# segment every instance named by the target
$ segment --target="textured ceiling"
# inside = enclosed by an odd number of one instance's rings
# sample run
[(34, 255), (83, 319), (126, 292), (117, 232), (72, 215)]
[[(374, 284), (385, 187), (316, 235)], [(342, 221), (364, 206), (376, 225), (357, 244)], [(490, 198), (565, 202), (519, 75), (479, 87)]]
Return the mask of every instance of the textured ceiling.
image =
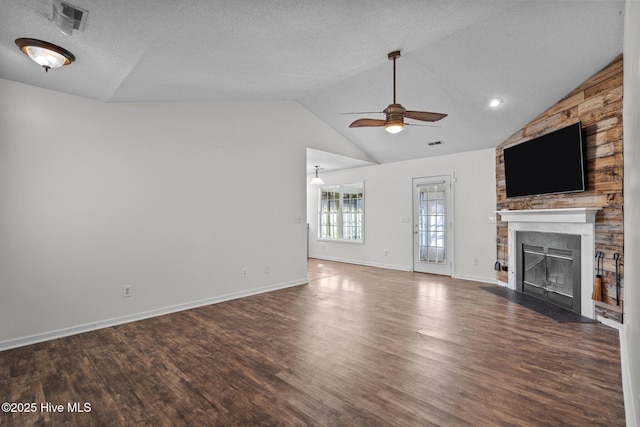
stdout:
[[(494, 147), (622, 52), (624, 1), (469, 0), (361, 1), (246, 0), (228, 1), (196, 0), (179, 2), (164, 0), (68, 0), (71, 4), (90, 11), (84, 32), (65, 37), (51, 21), (52, 0), (0, 1), (0, 77), (41, 87), (108, 102), (191, 100), (296, 100), (379, 163)], [(388, 51), (402, 49), (397, 65), (397, 100), (409, 109), (449, 113), (437, 126), (407, 127), (401, 134), (389, 135), (382, 128), (349, 129), (349, 122), (361, 117), (384, 118), (380, 115), (346, 115), (341, 113), (359, 111), (380, 111), (392, 102), (392, 63), (386, 59)], [(18, 37), (37, 38), (60, 44), (78, 57), (73, 65), (46, 73), (22, 55), (13, 42)], [(500, 109), (491, 110), (486, 103), (495, 95), (505, 99)], [(443, 141), (439, 146), (428, 146), (431, 141)]]

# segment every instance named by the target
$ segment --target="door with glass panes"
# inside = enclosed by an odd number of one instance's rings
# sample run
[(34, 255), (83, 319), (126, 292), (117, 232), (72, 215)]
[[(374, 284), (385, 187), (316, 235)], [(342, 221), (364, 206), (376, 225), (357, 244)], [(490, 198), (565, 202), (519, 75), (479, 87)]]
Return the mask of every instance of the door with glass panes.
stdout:
[(451, 276), (452, 271), (453, 239), (452, 233), (453, 227), (451, 177), (448, 175), (423, 178), (414, 178), (413, 183), (413, 271)]

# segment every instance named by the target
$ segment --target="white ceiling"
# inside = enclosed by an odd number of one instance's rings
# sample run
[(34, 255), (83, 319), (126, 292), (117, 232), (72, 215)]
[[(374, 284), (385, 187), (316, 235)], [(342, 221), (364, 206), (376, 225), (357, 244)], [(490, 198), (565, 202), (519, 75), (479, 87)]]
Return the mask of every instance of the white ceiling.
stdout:
[[(72, 4), (89, 11), (85, 31), (66, 37), (51, 23), (52, 0), (4, 0), (0, 2), (0, 78), (6, 79), (107, 102), (194, 100), (296, 100), (379, 163), (494, 147), (623, 52), (623, 0), (415, 0), (411, 1), (367, 0), (270, 0), (193, 0), (180, 2), (164, 0), (67, 0)], [(448, 117), (432, 126), (407, 126), (401, 134), (389, 135), (381, 128), (348, 129), (349, 122), (361, 117), (384, 118), (382, 114), (350, 115), (340, 113), (383, 110), (392, 100), (392, 64), (387, 58), (388, 51), (403, 50), (397, 62), (397, 100), (409, 109), (448, 113)], [(47, 73), (31, 62), (15, 47), (14, 40), (20, 37), (39, 38), (59, 45), (74, 53), (77, 59), (72, 65)], [(487, 107), (490, 97), (503, 97), (504, 103), (497, 110)], [(437, 146), (426, 145), (434, 140), (444, 142)]]

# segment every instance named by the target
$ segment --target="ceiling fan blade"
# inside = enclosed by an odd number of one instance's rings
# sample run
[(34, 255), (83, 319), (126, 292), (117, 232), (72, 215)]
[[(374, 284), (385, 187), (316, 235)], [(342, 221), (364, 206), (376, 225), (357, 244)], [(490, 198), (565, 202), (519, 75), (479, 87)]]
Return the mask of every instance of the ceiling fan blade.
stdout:
[(386, 120), (376, 119), (369, 119), (365, 118), (363, 119), (359, 119), (350, 124), (349, 128), (360, 127), (380, 127), (385, 126)]
[(441, 128), (441, 126), (439, 125), (437, 125), (423, 124), (411, 123), (405, 122), (404, 125), (406, 126), (425, 127)]
[(356, 114), (384, 114), (384, 112), (382, 111), (369, 111), (367, 112), (345, 112), (339, 113), (343, 115)]
[(416, 120), (431, 122), (439, 121), (447, 116), (447, 114), (430, 112), (414, 111), (404, 111), (404, 117), (410, 118)]

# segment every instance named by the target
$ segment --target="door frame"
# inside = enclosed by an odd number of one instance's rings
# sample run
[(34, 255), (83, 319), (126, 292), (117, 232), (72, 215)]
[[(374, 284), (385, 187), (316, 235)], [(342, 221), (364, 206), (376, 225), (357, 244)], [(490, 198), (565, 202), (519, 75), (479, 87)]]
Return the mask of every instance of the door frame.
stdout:
[(412, 206), (411, 210), (412, 214), (411, 240), (412, 246), (411, 272), (425, 272), (433, 274), (443, 274), (441, 273), (424, 271), (416, 268), (416, 235), (414, 232), (417, 225), (417, 208), (416, 204), (417, 198), (417, 186), (423, 184), (445, 180), (448, 184), (448, 194), (446, 194), (445, 215), (448, 225), (447, 231), (445, 236), (446, 240), (445, 246), (446, 252), (445, 259), (448, 259), (449, 267), (448, 276), (452, 278), (454, 274), (455, 262), (454, 232), (455, 228), (454, 217), (455, 210), (454, 205), (455, 196), (454, 192), (456, 179), (454, 171), (449, 174), (444, 174), (411, 178), (411, 200)]

